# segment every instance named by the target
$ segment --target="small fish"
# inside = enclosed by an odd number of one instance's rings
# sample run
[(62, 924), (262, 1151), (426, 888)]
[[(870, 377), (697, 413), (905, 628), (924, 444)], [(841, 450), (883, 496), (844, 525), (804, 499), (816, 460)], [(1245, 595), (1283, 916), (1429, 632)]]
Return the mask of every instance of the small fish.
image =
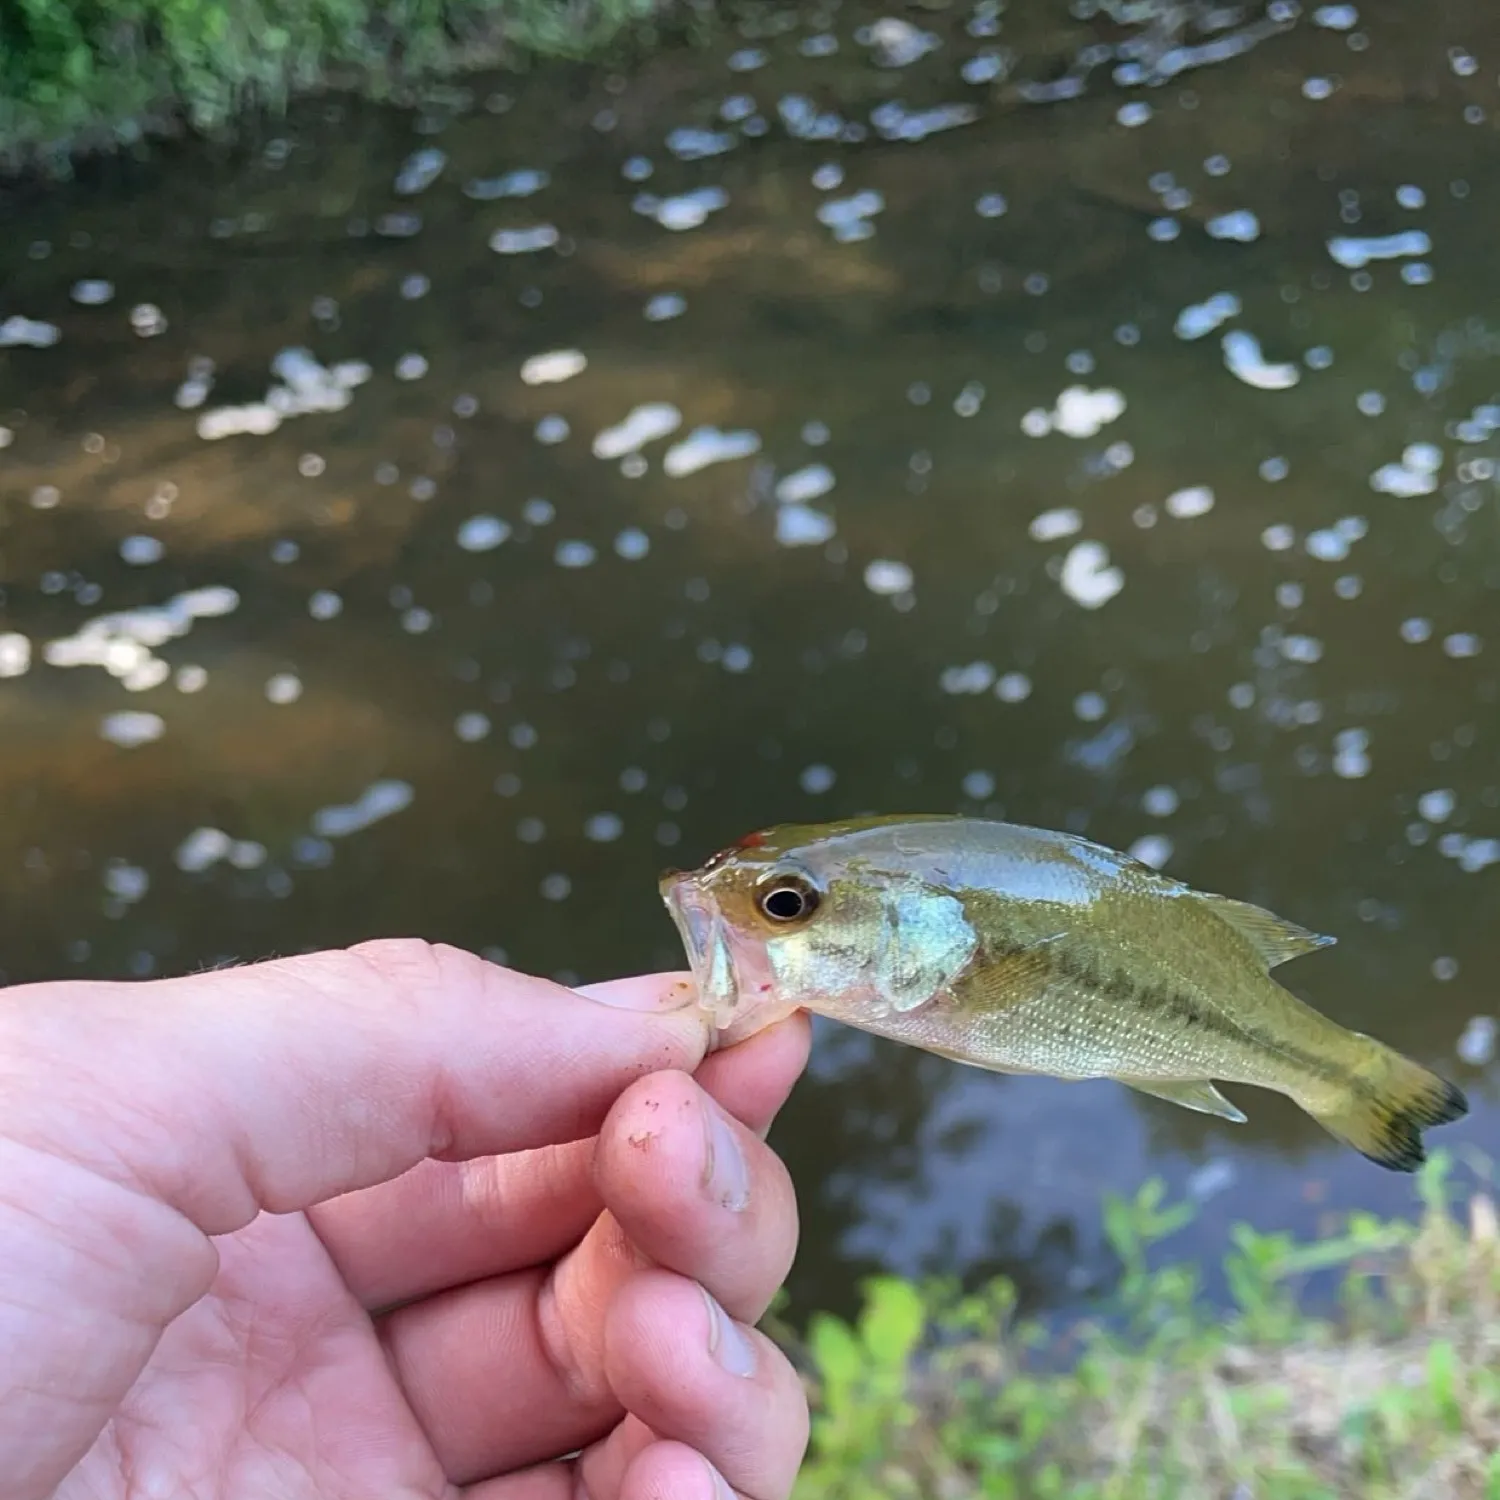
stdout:
[(1376, 1040), (1336, 1024), (1284, 989), (1269, 972), (1281, 963), (1335, 942), (1250, 904), (1191, 888), (1124, 854), (1070, 834), (963, 817), (918, 815), (775, 827), (751, 834), (692, 872), (667, 872), (660, 892), (684, 942), (700, 995), (728, 1045), (801, 1008), (981, 1069), (1071, 1079), (1108, 1078), (1187, 1108), (1242, 1123), (1246, 1116), (1217, 1090), (1213, 1080), (1254, 1085), (1285, 1094), (1337, 1138), (1389, 1170), (1412, 1171), (1425, 1159), (1421, 1129), (1457, 1120), (1469, 1107), (1459, 1088)]

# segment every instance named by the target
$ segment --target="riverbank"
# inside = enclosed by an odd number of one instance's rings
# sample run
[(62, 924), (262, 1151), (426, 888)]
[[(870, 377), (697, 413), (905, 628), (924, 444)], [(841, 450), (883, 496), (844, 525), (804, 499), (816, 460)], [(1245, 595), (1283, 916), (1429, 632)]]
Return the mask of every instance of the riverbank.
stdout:
[(465, 72), (540, 57), (599, 60), (622, 46), (659, 43), (664, 29), (680, 35), (698, 18), (694, 6), (674, 0), (257, 0), (108, 0), (83, 8), (58, 0), (39, 0), (28, 7), (0, 7), (0, 171), (35, 167), (62, 171), (77, 153), (132, 144), (145, 136), (221, 130), (242, 112), (256, 108), (280, 109), (294, 95), (324, 88), (355, 91), (368, 99), (399, 99), (409, 90), (461, 77)]
[[(1012, 1291), (1001, 1282), (973, 1296), (887, 1278), (871, 1283), (856, 1325), (818, 1317), (797, 1347), (816, 1403), (812, 1445), (797, 1492), (799, 1500), (1166, 1500), (1496, 1500), (1500, 1495), (1500, 1233), (1493, 1199), (1481, 1193), (1453, 1203), (1446, 1158), (1435, 1157), (1418, 1180), (1422, 1212), (1410, 1220), (1355, 1216), (1338, 1237), (1309, 1242), (1237, 1229), (1224, 1266), (1236, 1306), (1227, 1313), (1202, 1301), (1196, 1266), (1160, 1262), (1152, 1248), (1183, 1226), (1188, 1210), (1163, 1205), (1156, 1185), (1107, 1211), (1109, 1234), (1124, 1271), (1116, 1299), (1104, 1317), (1060, 1333), (1012, 1317)], [(1333, 1284), (1328, 1316), (1316, 1315), (1306, 1290), (1315, 1276)]]

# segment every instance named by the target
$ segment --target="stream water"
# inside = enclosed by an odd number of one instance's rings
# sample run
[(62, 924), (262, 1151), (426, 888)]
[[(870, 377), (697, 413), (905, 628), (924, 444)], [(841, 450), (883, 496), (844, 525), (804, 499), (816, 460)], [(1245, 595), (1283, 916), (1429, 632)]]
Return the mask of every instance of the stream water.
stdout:
[[(86, 166), (69, 186), (4, 188), (0, 213), (0, 957), (4, 978), (149, 975), (403, 932), (455, 942), (572, 982), (682, 962), (654, 880), (762, 823), (876, 811), (961, 810), (1076, 830), (1341, 939), (1284, 974), (1305, 999), (1449, 1072), (1469, 1093), (1473, 1114), (1437, 1142), (1458, 1152), (1493, 1141), (1500, 1114), (1492, 1052), (1500, 870), (1500, 315), (1495, 282), (1500, 23), (1484, 3), (1379, 4), (819, 8), (760, 14), (696, 49), (668, 48), (618, 73), (561, 65), (470, 81), (398, 109), (313, 99), (233, 145), (169, 144)], [(1208, 1258), (1232, 1219), (1307, 1231), (1333, 1210), (1406, 1208), (1411, 1184), (1337, 1147), (1284, 1099), (1240, 1089), (1250, 1124), (1234, 1127), (1101, 1084), (995, 1077), (826, 1027), (774, 1138), (800, 1185), (805, 1227), (792, 1304), (847, 1308), (864, 1269), (1008, 1271), (1033, 1305), (1059, 1307), (1108, 1278), (1099, 1201), (1157, 1172), (1203, 1205), (1184, 1241)]]

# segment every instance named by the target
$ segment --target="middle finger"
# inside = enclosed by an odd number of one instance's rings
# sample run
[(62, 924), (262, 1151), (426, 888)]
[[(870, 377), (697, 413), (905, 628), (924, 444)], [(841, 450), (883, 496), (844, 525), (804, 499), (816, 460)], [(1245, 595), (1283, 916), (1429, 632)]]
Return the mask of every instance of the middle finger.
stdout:
[(735, 1318), (752, 1323), (763, 1313), (792, 1262), (797, 1230), (795, 1198), (786, 1168), (758, 1137), (724, 1112), (684, 1073), (660, 1073), (641, 1080), (622, 1095), (603, 1125), (596, 1152), (595, 1183), (608, 1210), (550, 1275), (524, 1271), (459, 1288), (398, 1310), (382, 1321), (385, 1344), (408, 1397), (450, 1478), (461, 1483), (568, 1453), (600, 1437), (619, 1417), (622, 1410), (605, 1376), (604, 1317), (620, 1286), (646, 1262), (700, 1281)]

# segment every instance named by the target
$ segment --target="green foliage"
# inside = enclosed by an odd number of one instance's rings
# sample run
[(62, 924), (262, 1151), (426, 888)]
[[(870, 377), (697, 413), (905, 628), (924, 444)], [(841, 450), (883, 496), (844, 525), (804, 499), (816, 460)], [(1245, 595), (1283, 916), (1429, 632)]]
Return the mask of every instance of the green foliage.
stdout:
[(544, 55), (586, 57), (598, 54), (625, 31), (658, 17), (666, 0), (0, 0), (0, 151), (14, 159), (83, 143), (132, 139), (145, 119), (182, 117), (197, 130), (215, 129), (248, 104), (280, 108), (291, 92), (336, 78), (348, 78), (378, 97), (397, 80), (433, 76), (497, 60), (500, 47)]
[(898, 1481), (894, 1491), (885, 1459), (900, 1447), (917, 1414), (910, 1396), (912, 1358), (926, 1330), (928, 1311), (918, 1290), (897, 1278), (878, 1278), (866, 1284), (864, 1309), (855, 1328), (829, 1316), (815, 1316), (809, 1327), (808, 1350), (823, 1393), (823, 1403), (814, 1420), (814, 1441), (824, 1458), (825, 1482), (838, 1488), (827, 1491), (855, 1500), (877, 1500), (902, 1492)]
[(1192, 1206), (1183, 1203), (1164, 1209), (1165, 1184), (1152, 1178), (1142, 1186), (1132, 1201), (1108, 1194), (1103, 1205), (1104, 1234), (1123, 1266), (1117, 1297), (1123, 1311), (1134, 1320), (1136, 1330), (1158, 1338), (1169, 1337), (1179, 1330), (1181, 1317), (1197, 1293), (1197, 1278), (1192, 1266), (1178, 1266), (1154, 1272), (1148, 1269), (1148, 1251), (1191, 1222)]
[[(1223, 1261), (1232, 1309), (1207, 1306), (1194, 1268), (1164, 1259), (1160, 1247), (1191, 1219), (1188, 1205), (1168, 1205), (1160, 1182), (1105, 1205), (1106, 1234), (1121, 1264), (1120, 1282), (1097, 1318), (1060, 1333), (1015, 1318), (1015, 1290), (1004, 1280), (965, 1295), (949, 1283), (914, 1285), (886, 1277), (867, 1284), (863, 1311), (853, 1326), (827, 1316), (815, 1318), (799, 1353), (809, 1368), (815, 1415), (810, 1452), (798, 1485), (798, 1500), (1151, 1500), (1252, 1493), (1259, 1500), (1500, 1500), (1500, 1235), (1491, 1199), (1475, 1196), (1467, 1230), (1451, 1215), (1448, 1158), (1438, 1153), (1417, 1180), (1422, 1212), (1416, 1223), (1354, 1213), (1336, 1236), (1307, 1241), (1236, 1225)], [(1340, 1315), (1327, 1321), (1310, 1316), (1298, 1295), (1301, 1281), (1317, 1272), (1338, 1277)]]

